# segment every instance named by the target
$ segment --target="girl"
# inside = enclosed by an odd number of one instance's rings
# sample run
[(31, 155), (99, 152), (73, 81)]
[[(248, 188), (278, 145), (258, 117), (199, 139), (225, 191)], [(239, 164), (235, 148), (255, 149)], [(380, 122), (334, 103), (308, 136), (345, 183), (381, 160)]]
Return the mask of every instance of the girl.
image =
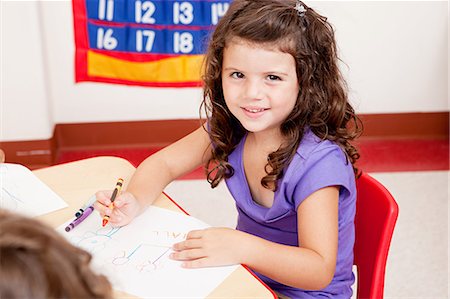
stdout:
[[(347, 100), (344, 82), (339, 71), (333, 30), (327, 20), (301, 2), (292, 0), (235, 0), (217, 26), (212, 36), (205, 60), (204, 97), (203, 103), (207, 113), (207, 124), (184, 138), (146, 159), (137, 169), (125, 193), (116, 199), (113, 213), (109, 208), (111, 191), (98, 192), (96, 207), (102, 215), (107, 214), (114, 225), (126, 225), (156, 199), (169, 182), (205, 163), (208, 180), (213, 188), (224, 179), (235, 200), (239, 216), (237, 229), (215, 228), (190, 232), (186, 240), (174, 246), (173, 259), (183, 261), (183, 267), (190, 268), (226, 265), (239, 263), (248, 265), (265, 282), (280, 294), (293, 298), (314, 298), (318, 297), (349, 298), (354, 277), (352, 273), (354, 236), (355, 192), (355, 170), (351, 165), (359, 158), (356, 149), (348, 142), (357, 136), (358, 120)], [(348, 129), (349, 121), (353, 123), (352, 130)]]

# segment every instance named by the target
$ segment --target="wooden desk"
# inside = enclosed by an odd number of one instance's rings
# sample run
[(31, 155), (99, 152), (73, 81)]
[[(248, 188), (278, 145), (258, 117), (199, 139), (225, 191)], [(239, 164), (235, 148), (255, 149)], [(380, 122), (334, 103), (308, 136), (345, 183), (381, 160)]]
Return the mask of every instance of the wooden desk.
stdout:
[[(53, 190), (66, 201), (69, 207), (37, 218), (40, 219), (56, 228), (63, 223), (73, 217), (73, 213), (92, 195), (97, 191), (111, 189), (115, 185), (117, 178), (122, 177), (125, 181), (125, 187), (135, 169), (129, 162), (121, 158), (113, 157), (98, 157), (50, 167), (33, 171), (36, 175)], [(243, 266), (239, 266), (223, 283), (210, 294), (206, 298), (276, 298), (274, 294), (268, 289), (247, 270)], [(163, 193), (155, 202), (154, 205), (160, 207), (181, 212), (183, 211), (175, 204)], [(127, 294), (117, 292), (117, 297), (134, 297)]]

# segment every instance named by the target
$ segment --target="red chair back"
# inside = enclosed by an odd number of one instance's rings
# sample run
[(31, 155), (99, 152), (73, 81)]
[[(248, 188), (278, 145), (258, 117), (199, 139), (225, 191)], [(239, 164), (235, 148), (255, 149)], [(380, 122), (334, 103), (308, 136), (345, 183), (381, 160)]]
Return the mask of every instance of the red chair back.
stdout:
[(391, 240), (398, 214), (398, 205), (387, 189), (379, 182), (367, 174), (363, 173), (356, 181), (357, 191), (357, 196), (355, 222), (355, 230), (354, 263), (357, 268), (357, 298), (383, 299), (383, 295), (386, 263)]

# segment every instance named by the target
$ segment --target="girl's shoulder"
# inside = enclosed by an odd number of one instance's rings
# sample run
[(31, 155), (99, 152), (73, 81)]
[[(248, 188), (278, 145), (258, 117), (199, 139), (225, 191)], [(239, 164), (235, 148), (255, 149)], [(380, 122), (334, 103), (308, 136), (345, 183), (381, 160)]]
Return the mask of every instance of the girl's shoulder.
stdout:
[(317, 159), (323, 158), (325, 156), (332, 154), (336, 155), (338, 159), (339, 158), (346, 162), (346, 156), (344, 152), (338, 144), (332, 141), (327, 139), (323, 140), (316, 135), (309, 129), (307, 129), (297, 149), (296, 153), (302, 160)]
[(287, 168), (283, 181), (285, 187), (286, 193), (291, 195), (296, 207), (312, 193), (322, 188), (330, 186), (339, 186), (348, 191), (342, 193), (345, 198), (351, 198), (353, 201), (355, 197), (355, 180), (353, 168), (351, 163), (347, 158), (344, 152), (337, 143), (329, 140), (323, 140), (309, 130), (305, 134), (297, 150), (296, 154)]

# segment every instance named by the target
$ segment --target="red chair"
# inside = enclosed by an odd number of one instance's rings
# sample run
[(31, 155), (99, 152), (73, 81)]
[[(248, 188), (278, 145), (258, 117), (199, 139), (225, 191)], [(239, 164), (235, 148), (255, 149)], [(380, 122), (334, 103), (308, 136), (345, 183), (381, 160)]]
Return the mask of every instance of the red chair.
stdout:
[(383, 299), (383, 295), (386, 263), (391, 240), (398, 214), (398, 205), (387, 189), (379, 182), (367, 174), (362, 172), (361, 177), (356, 180), (357, 191), (357, 196), (355, 222), (355, 230), (354, 263), (357, 268), (357, 298)]

